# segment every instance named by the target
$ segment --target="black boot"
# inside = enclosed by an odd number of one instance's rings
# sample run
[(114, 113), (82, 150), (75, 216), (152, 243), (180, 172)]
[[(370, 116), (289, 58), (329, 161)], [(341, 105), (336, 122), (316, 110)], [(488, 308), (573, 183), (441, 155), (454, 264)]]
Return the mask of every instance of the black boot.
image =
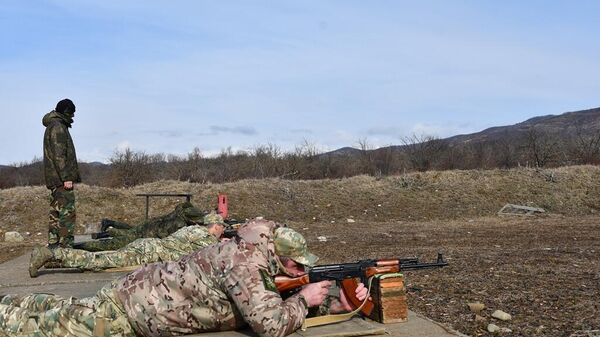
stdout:
[(109, 227), (114, 226), (115, 222), (114, 220), (104, 218), (104, 219), (101, 220), (101, 232), (105, 232)]

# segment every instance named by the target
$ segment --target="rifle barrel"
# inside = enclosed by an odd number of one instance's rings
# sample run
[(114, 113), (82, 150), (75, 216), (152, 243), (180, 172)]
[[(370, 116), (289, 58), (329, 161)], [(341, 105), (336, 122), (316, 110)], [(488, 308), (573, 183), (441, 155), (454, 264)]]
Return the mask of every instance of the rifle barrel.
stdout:
[(437, 258), (436, 262), (426, 263), (420, 263), (417, 258), (400, 259), (400, 270), (409, 270), (424, 269), (441, 267), (449, 265), (444, 259), (442, 253), (438, 252)]

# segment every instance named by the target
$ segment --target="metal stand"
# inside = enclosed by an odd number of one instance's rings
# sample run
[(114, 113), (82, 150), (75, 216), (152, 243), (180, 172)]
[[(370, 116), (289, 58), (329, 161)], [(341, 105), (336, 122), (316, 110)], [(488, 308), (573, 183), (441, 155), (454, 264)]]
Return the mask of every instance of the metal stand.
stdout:
[(145, 216), (146, 220), (148, 219), (149, 215), (149, 205), (150, 197), (186, 197), (186, 201), (189, 202), (191, 201), (192, 194), (179, 194), (159, 193), (145, 193), (141, 194), (136, 194), (136, 196), (142, 196), (146, 198)]

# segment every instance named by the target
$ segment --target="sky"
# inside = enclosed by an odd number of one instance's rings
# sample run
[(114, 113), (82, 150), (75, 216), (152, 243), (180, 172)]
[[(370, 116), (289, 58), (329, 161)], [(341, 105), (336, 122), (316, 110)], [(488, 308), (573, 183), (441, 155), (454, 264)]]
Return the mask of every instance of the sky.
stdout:
[(288, 152), (305, 143), (325, 152), (364, 141), (372, 147), (402, 144), (403, 139), (414, 134), (444, 137), (475, 132), (494, 126), (511, 125), (536, 116), (600, 107), (600, 32), (600, 1), (442, 1), (283, 0), (279, 1), (28, 0), (2, 0), (0, 6), (0, 94), (2, 121), (0, 125), (0, 164), (11, 165), (41, 157), (44, 129), (40, 120), (62, 98), (71, 98), (78, 107), (71, 132), (80, 161), (108, 162), (114, 152), (129, 148), (136, 151), (184, 155), (197, 147), (208, 157), (226, 149), (249, 150), (268, 143)]

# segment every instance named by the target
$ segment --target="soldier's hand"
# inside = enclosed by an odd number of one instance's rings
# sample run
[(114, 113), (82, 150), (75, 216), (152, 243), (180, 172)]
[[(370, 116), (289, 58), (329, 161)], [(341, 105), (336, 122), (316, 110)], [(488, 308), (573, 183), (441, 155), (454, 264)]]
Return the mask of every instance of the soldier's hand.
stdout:
[(307, 285), (299, 292), (306, 300), (309, 307), (319, 306), (323, 302), (329, 291), (329, 287), (331, 286), (331, 281), (320, 281), (322, 282), (312, 283)]
[[(359, 283), (356, 289), (355, 290), (355, 296), (358, 300), (362, 302), (367, 296), (368, 292), (368, 290), (363, 283)], [(345, 295), (344, 291), (340, 291), (340, 301), (343, 307), (342, 309), (346, 311), (351, 311), (354, 309), (350, 303), (349, 299)]]
[(70, 190), (73, 189), (73, 181), (65, 181), (63, 184), (63, 185), (66, 190)]

